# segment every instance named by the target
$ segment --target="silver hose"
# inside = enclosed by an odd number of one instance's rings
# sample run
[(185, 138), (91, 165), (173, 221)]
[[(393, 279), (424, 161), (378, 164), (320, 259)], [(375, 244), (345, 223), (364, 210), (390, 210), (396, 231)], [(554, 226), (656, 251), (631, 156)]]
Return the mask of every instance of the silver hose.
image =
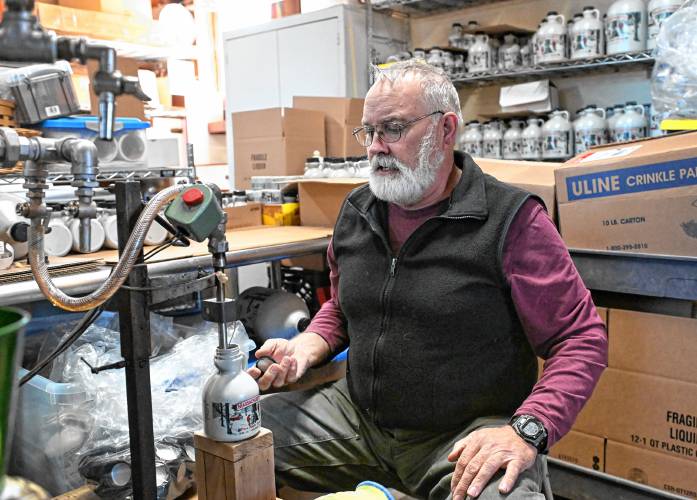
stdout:
[(44, 236), (44, 229), (40, 218), (33, 218), (30, 225), (29, 236), (29, 262), (35, 279), (42, 293), (53, 305), (69, 311), (84, 311), (92, 309), (100, 305), (110, 298), (124, 282), (128, 276), (142, 248), (147, 233), (152, 222), (162, 208), (189, 185), (178, 185), (161, 190), (143, 209), (123, 252), (117, 264), (107, 279), (99, 288), (89, 295), (81, 297), (71, 297), (56, 287), (49, 275), (48, 268), (45, 258), (43, 242)]

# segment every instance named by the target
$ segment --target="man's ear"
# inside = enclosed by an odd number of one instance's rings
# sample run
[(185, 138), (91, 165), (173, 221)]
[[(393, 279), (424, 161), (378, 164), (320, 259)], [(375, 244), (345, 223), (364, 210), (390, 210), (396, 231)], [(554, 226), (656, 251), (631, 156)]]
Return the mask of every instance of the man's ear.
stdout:
[(456, 113), (449, 112), (444, 115), (443, 134), (443, 142), (445, 146), (451, 146), (455, 147), (457, 141), (458, 123), (458, 119)]

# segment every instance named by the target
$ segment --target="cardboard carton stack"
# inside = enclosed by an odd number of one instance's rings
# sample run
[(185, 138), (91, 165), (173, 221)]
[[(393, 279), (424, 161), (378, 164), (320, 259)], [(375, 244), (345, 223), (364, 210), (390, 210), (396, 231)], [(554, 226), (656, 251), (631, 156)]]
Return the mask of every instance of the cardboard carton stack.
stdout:
[(556, 214), (555, 171), (563, 166), (559, 163), (488, 159), (484, 158), (473, 158), (483, 172), (492, 176), (501, 181), (527, 191), (540, 197), (543, 201), (551, 218), (555, 220)]
[(565, 163), (565, 168), (556, 172), (559, 219), (561, 233), (569, 248), (604, 250), (680, 256), (697, 256), (697, 132), (692, 132), (596, 148)]
[(234, 142), (235, 184), (236, 189), (250, 189), (252, 176), (302, 175), (304, 171), (305, 159), (316, 151), (325, 156), (325, 134), (324, 113), (316, 111), (290, 108), (269, 108), (269, 109), (232, 113), (232, 126)]
[[(697, 358), (697, 319), (653, 314), (611, 308), (608, 312), (609, 340), (608, 368), (604, 373), (593, 395), (579, 416), (572, 431), (552, 449), (552, 456), (601, 470), (611, 474), (685, 496), (697, 497), (697, 375), (693, 360)], [(604, 445), (604, 454), (600, 452), (601, 441)]]
[(326, 156), (333, 157), (362, 156), (366, 155), (366, 148), (361, 146), (352, 135), (354, 129), (361, 126), (363, 109), (364, 99), (335, 97), (307, 97), (295, 96), (293, 100), (293, 108), (319, 111), (325, 114), (326, 148)]

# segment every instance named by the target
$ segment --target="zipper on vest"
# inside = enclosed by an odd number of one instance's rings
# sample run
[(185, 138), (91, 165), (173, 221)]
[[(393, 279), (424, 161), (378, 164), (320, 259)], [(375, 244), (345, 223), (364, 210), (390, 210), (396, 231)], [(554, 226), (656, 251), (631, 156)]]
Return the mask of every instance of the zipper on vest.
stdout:
[(374, 372), (371, 399), (371, 404), (374, 411), (374, 421), (378, 423), (378, 407), (377, 403), (378, 389), (378, 377), (377, 373), (379, 364), (379, 357), (380, 345), (388, 326), (389, 320), (389, 302), (390, 294), (394, 280), (398, 261), (398, 257), (391, 257), (387, 278), (382, 295), (382, 303), (383, 315), (380, 329), (373, 353), (373, 368)]

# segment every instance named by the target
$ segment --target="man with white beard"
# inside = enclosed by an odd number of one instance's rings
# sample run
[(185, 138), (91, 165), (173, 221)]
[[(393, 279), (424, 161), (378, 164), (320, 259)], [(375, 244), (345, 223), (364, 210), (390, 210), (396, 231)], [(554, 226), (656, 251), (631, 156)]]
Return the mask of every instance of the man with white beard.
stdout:
[[(408, 60), (379, 73), (364, 102), (363, 126), (353, 133), (367, 151), (372, 168), (369, 185), (350, 192), (339, 215), (328, 251), (332, 294), (305, 332), (290, 340), (268, 340), (256, 354), (276, 360), (263, 375), (256, 367), (250, 370), (262, 390), (296, 381), (310, 367), (320, 365), (349, 345), (347, 379), (308, 391), (277, 394), (262, 400), (264, 425), (273, 431), (277, 483), (304, 490), (326, 492), (352, 489), (362, 480), (372, 480), (419, 498), (543, 498), (543, 461), (538, 457), (569, 430), (607, 363), (606, 329), (540, 199), (484, 174), (470, 157), (454, 150), (461, 113), (457, 91), (441, 70)], [(546, 360), (542, 376), (538, 382), (536, 355)]]

